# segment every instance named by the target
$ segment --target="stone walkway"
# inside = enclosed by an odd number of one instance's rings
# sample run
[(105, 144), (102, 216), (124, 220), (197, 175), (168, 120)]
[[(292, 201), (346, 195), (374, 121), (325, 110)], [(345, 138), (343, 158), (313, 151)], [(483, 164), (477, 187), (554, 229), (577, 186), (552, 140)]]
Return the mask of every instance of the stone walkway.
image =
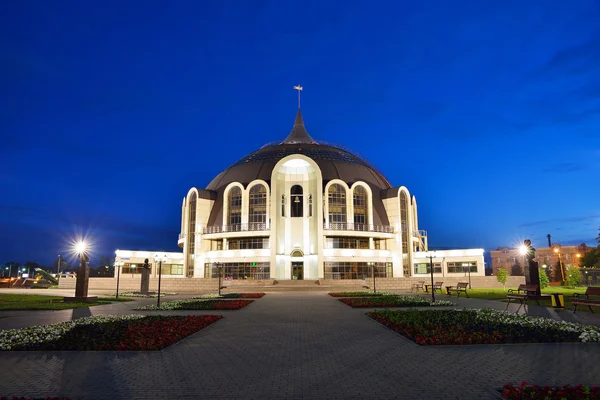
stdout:
[[(509, 382), (517, 384), (523, 380), (538, 384), (560, 385), (569, 383), (600, 384), (600, 344), (583, 344), (577, 343), (420, 347), (366, 317), (365, 310), (351, 308), (322, 292), (279, 292), (268, 294), (242, 310), (220, 312), (224, 319), (162, 351), (154, 352), (0, 352), (0, 395), (65, 396), (71, 399), (170, 399), (174, 398), (261, 399), (493, 399), (498, 397), (490, 390)], [(132, 303), (122, 303), (117, 305), (93, 307), (92, 313), (130, 313)], [(4, 329), (23, 317), (16, 314), (0, 320), (0, 328)], [(479, 306), (483, 300), (459, 299), (459, 305)], [(40, 311), (26, 318), (34, 324), (40, 324)], [(66, 318), (61, 312), (53, 312), (59, 319)], [(195, 314), (217, 314), (213, 312), (195, 312)], [(542, 308), (531, 306), (530, 312)]]

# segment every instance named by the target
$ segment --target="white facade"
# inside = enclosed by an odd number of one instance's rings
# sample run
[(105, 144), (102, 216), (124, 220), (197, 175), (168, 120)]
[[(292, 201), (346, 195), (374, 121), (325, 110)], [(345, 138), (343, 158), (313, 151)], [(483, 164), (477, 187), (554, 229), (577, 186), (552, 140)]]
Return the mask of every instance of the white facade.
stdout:
[[(183, 259), (183, 253), (173, 252), (130, 250), (117, 250), (115, 254), (115, 266), (120, 269), (120, 273), (125, 276), (130, 275), (133, 277), (139, 275), (146, 259), (147, 259), (151, 270), (149, 275), (154, 278), (158, 277), (159, 273), (159, 264), (162, 278), (184, 278)], [(156, 256), (162, 261), (162, 265), (154, 261)]]
[[(419, 229), (416, 199), (405, 186), (392, 187), (382, 175), (360, 157), (342, 148), (315, 142), (305, 129), (299, 110), (294, 129), (284, 142), (267, 145), (234, 164), (214, 179), (206, 189), (191, 188), (182, 203), (181, 231), (178, 242), (184, 253), (184, 270), (187, 277), (216, 277), (218, 268), (222, 268), (225, 279), (275, 279), (279, 280), (362, 279), (372, 276), (400, 278), (423, 275), (423, 254), (428, 251), (427, 233)], [(444, 268), (439, 271), (440, 276), (457, 274), (458, 264), (462, 268), (468, 266), (472, 275), (484, 276), (483, 249), (437, 252)]]

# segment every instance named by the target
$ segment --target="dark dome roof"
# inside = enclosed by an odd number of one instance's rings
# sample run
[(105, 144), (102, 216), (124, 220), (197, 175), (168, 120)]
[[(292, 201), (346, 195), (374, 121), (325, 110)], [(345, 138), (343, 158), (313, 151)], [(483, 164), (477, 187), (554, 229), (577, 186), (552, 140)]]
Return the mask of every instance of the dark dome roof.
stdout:
[(245, 185), (256, 179), (261, 179), (270, 182), (272, 171), (276, 164), (283, 158), (293, 154), (302, 154), (314, 160), (321, 170), (324, 183), (337, 178), (349, 183), (363, 181), (380, 189), (386, 189), (391, 187), (387, 179), (364, 159), (350, 151), (337, 146), (318, 142), (313, 139), (305, 129), (300, 111), (299, 109), (294, 126), (288, 137), (282, 142), (265, 145), (260, 149), (244, 157), (229, 167), (213, 179), (205, 189), (218, 191), (232, 182), (239, 182)]

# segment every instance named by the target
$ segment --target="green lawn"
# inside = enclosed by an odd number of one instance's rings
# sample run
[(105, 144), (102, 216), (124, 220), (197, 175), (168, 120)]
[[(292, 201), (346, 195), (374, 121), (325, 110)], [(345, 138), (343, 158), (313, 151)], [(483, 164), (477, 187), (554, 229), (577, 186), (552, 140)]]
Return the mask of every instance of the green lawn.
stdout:
[[(505, 302), (508, 289), (512, 287), (507, 287), (506, 290), (501, 288), (479, 289), (466, 289), (470, 298), (486, 299), (491, 300), (501, 300)], [(577, 287), (579, 288), (556, 286), (550, 286), (541, 290), (542, 294), (551, 294), (558, 293), (563, 295), (566, 307), (566, 308), (571, 309), (570, 300), (574, 293), (585, 293), (586, 287)], [(552, 307), (551, 299), (539, 301), (541, 306)], [(536, 305), (535, 301), (531, 301), (528, 303)]]
[[(79, 302), (65, 303), (62, 296), (52, 296), (28, 294), (0, 294), (0, 310), (59, 310), (107, 304), (117, 299), (107, 298), (101, 298), (96, 302)], [(131, 299), (118, 299), (118, 301), (131, 301)]]

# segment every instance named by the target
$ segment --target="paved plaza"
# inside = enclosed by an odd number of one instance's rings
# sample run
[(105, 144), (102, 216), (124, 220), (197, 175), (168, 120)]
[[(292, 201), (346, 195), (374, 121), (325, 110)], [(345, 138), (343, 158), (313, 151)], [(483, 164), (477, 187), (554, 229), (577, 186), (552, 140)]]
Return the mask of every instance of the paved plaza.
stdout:
[[(368, 318), (365, 309), (353, 309), (322, 292), (298, 292), (272, 292), (245, 308), (235, 311), (199, 311), (192, 314), (222, 314), (225, 318), (168, 348), (155, 352), (0, 352), (0, 395), (63, 396), (73, 399), (169, 399), (176, 398), (257, 399), (491, 399), (498, 398), (491, 390), (507, 383), (519, 384), (522, 380), (541, 385), (600, 384), (600, 344), (572, 343), (420, 347)], [(145, 299), (127, 303), (120, 303), (83, 309), (58, 311), (0, 312), (0, 330), (60, 321), (89, 315), (134, 313), (131, 308), (156, 301)], [(600, 325), (599, 314), (559, 312), (547, 308), (530, 306), (528, 313)], [(505, 308), (505, 303), (461, 298), (457, 302), (458, 306)], [(163, 314), (187, 314), (173, 311)]]

